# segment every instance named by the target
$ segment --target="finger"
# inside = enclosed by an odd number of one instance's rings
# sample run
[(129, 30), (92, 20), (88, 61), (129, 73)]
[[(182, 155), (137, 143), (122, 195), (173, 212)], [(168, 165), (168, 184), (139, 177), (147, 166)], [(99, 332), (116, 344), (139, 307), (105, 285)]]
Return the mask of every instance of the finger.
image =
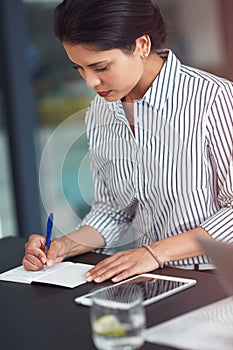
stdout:
[(127, 269), (118, 274), (113, 278), (111, 279), (113, 283), (119, 282), (135, 275), (138, 272), (133, 271), (135, 270), (130, 268), (128, 269)]
[(40, 262), (36, 264), (38, 266), (45, 263), (47, 259), (46, 260), (46, 255), (43, 246), (43, 250), (39, 248), (31, 248), (30, 245), (27, 249), (25, 256), (27, 261), (34, 263), (38, 261)]
[(58, 257), (54, 259), (54, 258), (52, 259), (47, 257), (47, 261), (46, 262), (47, 266), (49, 266), (49, 267), (55, 264), (62, 262), (64, 259), (64, 257), (62, 256), (60, 257)]
[[(123, 271), (124, 270), (130, 268), (131, 264), (131, 262), (123, 261), (119, 259), (116, 261), (115, 262), (101, 268), (96, 271), (92, 272), (91, 276), (91, 280), (95, 282), (98, 283), (100, 283), (113, 277), (117, 275)], [(90, 280), (88, 279), (87, 279), (89, 283)]]
[(93, 281), (93, 280), (101, 275), (108, 270), (109, 270), (113, 271), (114, 267), (120, 264), (119, 263), (118, 261), (119, 259), (119, 254), (117, 253), (111, 257), (107, 258), (100, 262), (94, 267), (88, 271), (85, 275), (86, 280), (89, 282)]
[(115, 266), (113, 265), (118, 264), (119, 259), (121, 259), (121, 258), (124, 253), (122, 252), (118, 252), (113, 255), (104, 259), (93, 267), (93, 268), (89, 270), (90, 274), (95, 273), (100, 270), (108, 268), (110, 266)]
[(43, 248), (45, 245), (45, 237), (37, 234), (32, 234), (29, 238), (27, 243), (25, 245), (25, 249), (27, 252), (27, 249), (39, 248), (43, 249)]
[(30, 248), (32, 247), (28, 248), (26, 253), (25, 256), (27, 255), (31, 255), (36, 257), (43, 263), (47, 262), (46, 261), (46, 255), (44, 250), (44, 246), (41, 250), (41, 248)]
[(137, 274), (145, 273), (149, 271), (154, 270), (156, 269), (157, 265), (152, 265), (148, 264), (148, 265), (143, 263), (143, 261), (133, 263), (133, 260), (128, 266), (128, 267), (126, 266), (124, 270), (119, 270), (119, 273), (115, 273), (117, 274), (112, 278), (112, 282), (119, 282), (123, 280), (133, 276)]
[(59, 240), (55, 239), (53, 240), (52, 240), (51, 244), (47, 253), (47, 260), (49, 260), (55, 262), (58, 260), (61, 261), (64, 259), (65, 255), (63, 248)]
[[(107, 278), (108, 279), (113, 277), (112, 281), (114, 282), (123, 280), (124, 279), (140, 273), (147, 272), (147, 268), (146, 264), (144, 267), (143, 261), (136, 259), (135, 258), (133, 253), (132, 256), (128, 256), (123, 254), (115, 263), (113, 266), (113, 264), (109, 264), (107, 268), (103, 268), (99, 270), (92, 275), (94, 281), (97, 282), (101, 282)], [(149, 265), (148, 266), (149, 271), (154, 268), (154, 265), (153, 268)]]
[(112, 264), (114, 264), (119, 258), (119, 254), (117, 253), (112, 256), (107, 258), (106, 258), (97, 264), (91, 269), (89, 270), (92, 274), (92, 272), (96, 272), (101, 269), (106, 268)]
[(97, 271), (99, 272), (92, 275), (91, 274), (92, 281), (94, 281), (96, 283), (100, 283), (110, 279), (115, 276), (120, 272), (122, 271), (122, 265), (119, 265), (117, 266), (112, 267), (107, 270), (101, 271)]
[(27, 254), (23, 259), (22, 263), (23, 265), (26, 270), (37, 271), (42, 269), (44, 265), (40, 259), (36, 256), (35, 255)]
[(55, 263), (59, 263), (63, 261), (65, 259), (63, 257), (59, 257), (55, 259)]

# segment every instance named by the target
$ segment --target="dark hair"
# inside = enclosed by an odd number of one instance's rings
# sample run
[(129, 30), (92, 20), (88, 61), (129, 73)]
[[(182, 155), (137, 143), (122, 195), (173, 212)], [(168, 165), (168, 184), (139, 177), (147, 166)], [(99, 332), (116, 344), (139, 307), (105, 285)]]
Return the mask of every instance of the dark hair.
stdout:
[(159, 9), (156, 5), (152, 4), (152, 0), (65, 0), (56, 7), (54, 15), (54, 24), (55, 34), (62, 42), (66, 42), (72, 44), (88, 44), (99, 50), (108, 50), (117, 48), (126, 51), (131, 51), (134, 47), (136, 39), (143, 35), (149, 35), (151, 40), (152, 47), (150, 48), (154, 51), (160, 48), (165, 41), (167, 34), (166, 24), (165, 23)]

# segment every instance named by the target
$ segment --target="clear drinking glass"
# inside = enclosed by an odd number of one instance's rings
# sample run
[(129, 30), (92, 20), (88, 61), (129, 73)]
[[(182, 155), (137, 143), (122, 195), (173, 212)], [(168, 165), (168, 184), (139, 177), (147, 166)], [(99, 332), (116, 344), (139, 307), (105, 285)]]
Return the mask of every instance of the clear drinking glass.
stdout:
[(103, 290), (96, 291), (92, 297), (92, 304), (90, 308), (90, 315), (93, 341), (97, 349), (102, 350), (129, 350), (140, 349), (144, 342), (143, 335), (143, 331), (145, 327), (145, 311), (142, 302), (142, 291), (140, 287), (135, 285), (119, 285)]

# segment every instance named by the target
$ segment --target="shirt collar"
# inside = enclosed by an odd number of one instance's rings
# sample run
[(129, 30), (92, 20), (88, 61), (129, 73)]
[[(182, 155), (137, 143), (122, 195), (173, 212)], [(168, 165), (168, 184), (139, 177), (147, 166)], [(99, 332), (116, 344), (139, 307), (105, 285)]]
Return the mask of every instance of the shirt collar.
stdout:
[[(170, 95), (172, 93), (175, 82), (178, 76), (181, 64), (179, 60), (171, 50), (166, 49), (157, 51), (158, 55), (166, 60), (159, 74), (156, 78), (143, 97), (138, 101), (144, 101), (154, 107), (155, 109), (160, 110), (164, 105), (167, 99)], [(114, 102), (107, 102), (108, 106), (111, 110), (119, 113), (122, 109), (122, 102), (119, 100)]]
[(155, 109), (160, 110), (164, 105), (166, 101), (172, 92), (174, 87), (175, 82), (178, 76), (181, 64), (180, 62), (171, 50), (161, 50), (157, 52), (161, 57), (166, 59), (166, 60), (159, 74), (154, 81), (150, 87), (147, 91), (142, 99), (143, 100), (154, 107)]

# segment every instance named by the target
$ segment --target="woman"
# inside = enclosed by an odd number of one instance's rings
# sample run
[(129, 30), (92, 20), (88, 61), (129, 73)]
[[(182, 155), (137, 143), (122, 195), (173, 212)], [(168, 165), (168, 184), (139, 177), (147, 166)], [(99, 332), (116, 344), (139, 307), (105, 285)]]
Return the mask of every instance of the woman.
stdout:
[(115, 246), (132, 223), (136, 248), (115, 253), (98, 264), (86, 274), (87, 281), (101, 282), (109, 278), (114, 282), (167, 265), (189, 268), (207, 269), (210, 263), (197, 242), (197, 237), (233, 242), (233, 171), (232, 154), (233, 142), (232, 83), (199, 70), (183, 65), (170, 50), (160, 50), (166, 39), (166, 27), (159, 10), (150, 0), (65, 0), (55, 10), (55, 33), (62, 43), (69, 59), (85, 80), (87, 85), (95, 90), (97, 94), (87, 112), (86, 122), (95, 192), (95, 199), (91, 210), (78, 229), (61, 238), (53, 240), (46, 257), (44, 250), (44, 236), (32, 235), (27, 243), (23, 263), (26, 269), (33, 270), (41, 269), (44, 263), (51, 265), (68, 257), (94, 250), (105, 252)]

